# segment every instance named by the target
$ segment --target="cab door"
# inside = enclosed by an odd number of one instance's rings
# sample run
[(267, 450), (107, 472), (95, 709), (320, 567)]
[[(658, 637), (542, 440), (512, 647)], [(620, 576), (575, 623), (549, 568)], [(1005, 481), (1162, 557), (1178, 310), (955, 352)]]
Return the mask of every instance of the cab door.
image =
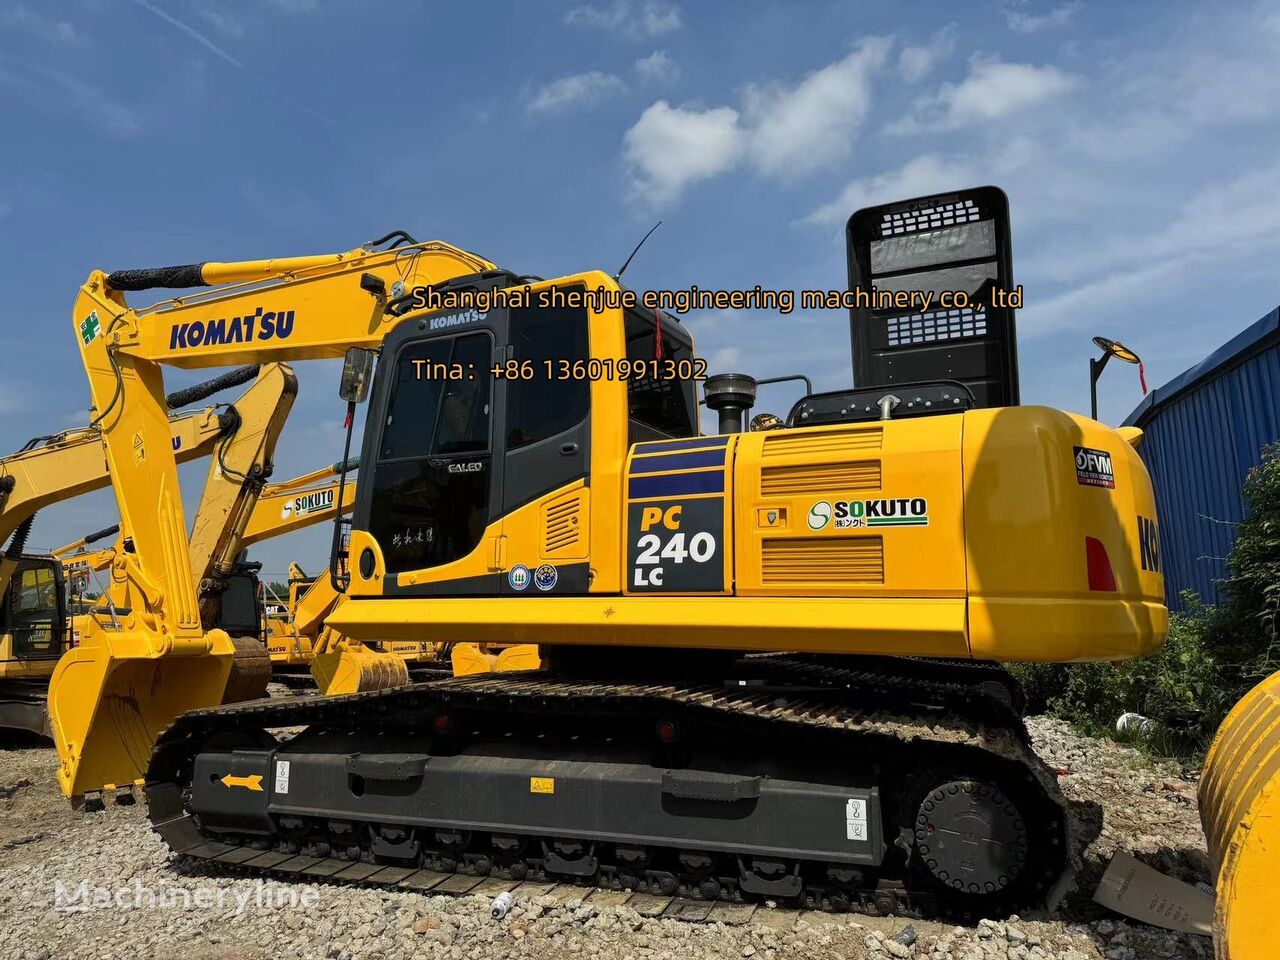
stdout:
[(386, 595), (496, 595), (501, 572), (495, 557), (502, 499), (502, 471), (494, 469), (494, 365), (497, 316), (467, 312), (407, 322), (385, 345), (379, 387), (373, 399), (361, 463), (373, 466), (362, 471), (353, 525), (374, 534), (382, 548), (387, 572)]
[(503, 377), (496, 388), (503, 426), (497, 442), (502, 454), (502, 552), (505, 575), (499, 589), (506, 595), (540, 596), (588, 593), (589, 587), (590, 490), (587, 482), (590, 432), (590, 385), (583, 364), (589, 357), (588, 315), (585, 308), (534, 303), (508, 309), (506, 366), (514, 375)]

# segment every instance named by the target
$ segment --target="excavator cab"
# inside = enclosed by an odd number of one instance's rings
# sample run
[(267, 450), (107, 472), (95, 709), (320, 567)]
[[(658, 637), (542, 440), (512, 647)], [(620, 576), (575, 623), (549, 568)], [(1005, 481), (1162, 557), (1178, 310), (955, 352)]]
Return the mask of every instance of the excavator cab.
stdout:
[(65, 590), (62, 564), (53, 556), (23, 555), (0, 603), (0, 728), (14, 728), (37, 733), (47, 732), (48, 727), (43, 698), (50, 664), (58, 660), (69, 646)]
[[(677, 321), (639, 307), (618, 310), (593, 311), (562, 296), (608, 279), (583, 276), (532, 292), (493, 309), (447, 312), (400, 324), (386, 339), (372, 390), (361, 463), (372, 465), (360, 486), (352, 516), (353, 530), (372, 536), (381, 555), (381, 592), (386, 596), (586, 594), (592, 585), (588, 554), (591, 489), (605, 491), (593, 462), (605, 443), (613, 448), (613, 475), (632, 443), (697, 436), (698, 422), (693, 377), (665, 376), (646, 365), (660, 363), (677, 372), (694, 370), (692, 339)], [(488, 290), (510, 281), (504, 276), (467, 280), (439, 291)], [(373, 573), (373, 556), (356, 551), (356, 584), (368, 583)]]
[(0, 608), (0, 630), (11, 643), (12, 658), (18, 660), (56, 660), (67, 648), (65, 593), (62, 563), (50, 556), (26, 555), (21, 561)]

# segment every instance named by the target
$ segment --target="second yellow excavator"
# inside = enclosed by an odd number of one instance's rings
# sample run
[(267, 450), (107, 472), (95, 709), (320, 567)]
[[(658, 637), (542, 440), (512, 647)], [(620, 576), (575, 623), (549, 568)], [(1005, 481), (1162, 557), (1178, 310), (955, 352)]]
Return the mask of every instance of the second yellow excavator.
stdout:
[[(96, 425), (32, 439), (21, 451), (0, 459), (0, 542), (9, 541), (0, 562), (0, 728), (19, 729), (38, 734), (47, 733), (46, 688), (60, 656), (81, 639), (74, 626), (76, 610), (69, 610), (60, 556), (84, 545), (83, 540), (46, 556), (24, 553), (37, 511), (108, 486), (109, 475)], [(279, 398), (266, 395), (271, 391), (256, 383), (230, 405), (210, 406), (197, 411), (171, 414), (168, 418), (171, 447), (176, 464), (206, 456), (221, 455), (244, 426), (244, 417), (255, 418), (261, 409), (274, 408)], [(259, 376), (256, 365), (168, 395), (164, 403), (169, 412), (206, 398), (220, 390), (243, 384)]]

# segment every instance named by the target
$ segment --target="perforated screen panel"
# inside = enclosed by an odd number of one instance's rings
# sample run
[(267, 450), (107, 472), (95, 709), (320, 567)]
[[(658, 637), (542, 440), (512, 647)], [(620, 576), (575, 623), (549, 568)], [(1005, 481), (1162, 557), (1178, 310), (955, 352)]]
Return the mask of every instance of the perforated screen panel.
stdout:
[[(984, 187), (864, 208), (853, 215), (847, 225), (850, 289), (862, 295), (851, 311), (855, 382), (858, 387), (901, 386), (922, 381), (955, 380), (969, 387), (981, 407), (1018, 404), (1016, 341), (1013, 311), (996, 295), (1014, 290), (1007, 198), (997, 187)], [(943, 303), (944, 292), (954, 298)]]

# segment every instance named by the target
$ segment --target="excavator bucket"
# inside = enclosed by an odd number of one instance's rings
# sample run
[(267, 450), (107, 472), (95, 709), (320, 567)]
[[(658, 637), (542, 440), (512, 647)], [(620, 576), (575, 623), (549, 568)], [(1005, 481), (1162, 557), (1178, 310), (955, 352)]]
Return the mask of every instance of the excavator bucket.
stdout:
[(455, 676), (490, 673), (524, 671), (541, 669), (542, 663), (538, 646), (534, 644), (519, 644), (501, 648), (486, 649), (477, 644), (461, 643), (453, 647), (451, 653), (451, 666)]
[(1218, 960), (1258, 960), (1275, 956), (1275, 945), (1280, 936), (1280, 918), (1275, 909), (1275, 891), (1280, 879), (1280, 672), (1274, 673), (1244, 696), (1223, 721), (1207, 756), (1199, 791), (1201, 819), (1216, 875), (1216, 900), (1213, 935)]
[(271, 659), (268, 647), (256, 636), (233, 636), (231, 640), (236, 650), (231, 671), (226, 683), (222, 699), (223, 704), (236, 703), (265, 697), (271, 674)]
[(374, 651), (355, 641), (343, 639), (333, 643), (321, 643), (322, 652), (315, 653), (311, 666), (312, 675), (320, 692), (325, 696), (393, 688), (409, 682), (408, 666), (399, 655)]
[(94, 624), (82, 637), (79, 645), (66, 653), (58, 663), (49, 690), (49, 708), (52, 733), (62, 758), (58, 776), (63, 792), (76, 802), (101, 789), (127, 793), (142, 782), (155, 739), (181, 712), (220, 704), (232, 666), (235, 648), (223, 631), (211, 631), (206, 637), (212, 647), (206, 655), (142, 656), (130, 631), (107, 631)]

